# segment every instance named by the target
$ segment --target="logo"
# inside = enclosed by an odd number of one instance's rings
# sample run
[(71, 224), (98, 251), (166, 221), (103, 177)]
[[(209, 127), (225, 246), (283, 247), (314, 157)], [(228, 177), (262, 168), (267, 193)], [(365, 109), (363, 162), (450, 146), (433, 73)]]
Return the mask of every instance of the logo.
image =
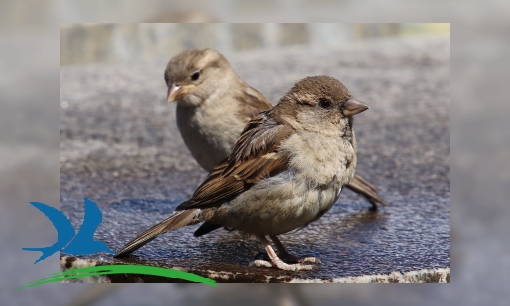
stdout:
[(45, 214), (53, 224), (58, 234), (58, 241), (54, 244), (50, 246), (41, 248), (23, 248), (23, 250), (30, 251), (39, 251), (43, 253), (42, 255), (34, 264), (60, 251), (73, 255), (86, 255), (101, 252), (106, 252), (116, 254), (103, 241), (94, 241), (93, 236), (97, 228), (102, 221), (102, 215), (99, 209), (95, 203), (85, 198), (85, 213), (83, 222), (79, 232), (75, 235), (75, 230), (68, 219), (64, 215), (63, 213), (55, 208), (39, 202), (31, 202), (31, 204)]
[[(42, 252), (41, 257), (35, 261), (34, 265), (59, 251), (72, 255), (87, 255), (102, 252), (106, 252), (112, 254), (116, 254), (102, 241), (94, 240), (93, 235), (102, 221), (102, 214), (96, 204), (90, 200), (85, 198), (85, 212), (83, 222), (77, 234), (71, 223), (62, 212), (55, 208), (45, 204), (37, 202), (29, 202), (35, 207), (43, 213), (53, 224), (57, 231), (58, 237), (57, 242), (51, 246), (38, 248), (23, 248), (23, 250), (30, 251), (37, 251)], [(50, 275), (50, 277), (37, 280), (19, 288), (18, 290), (43, 284), (78, 278), (111, 274), (141, 274), (180, 279), (192, 282), (202, 283), (216, 287), (216, 282), (208, 278), (202, 277), (198, 275), (177, 270), (150, 266), (121, 264), (113, 265), (96, 266), (76, 269), (67, 270), (61, 273), (55, 273)]]

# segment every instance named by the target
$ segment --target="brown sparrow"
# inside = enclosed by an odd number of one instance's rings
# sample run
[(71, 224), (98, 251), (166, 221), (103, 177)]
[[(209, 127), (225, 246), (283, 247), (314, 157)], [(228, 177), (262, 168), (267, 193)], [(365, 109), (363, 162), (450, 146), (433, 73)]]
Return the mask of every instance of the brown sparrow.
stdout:
[[(262, 111), (271, 109), (272, 105), (261, 93), (249, 86), (237, 75), (223, 55), (212, 49), (194, 49), (184, 51), (175, 56), (169, 61), (164, 74), (168, 89), (167, 102), (177, 101), (176, 119), (179, 130), (186, 145), (199, 165), (209, 172), (221, 161), (231, 154), (233, 146), (249, 120)], [(355, 176), (354, 180), (346, 187), (364, 196), (372, 205), (372, 210), (377, 210), (377, 203), (385, 204), (384, 200), (379, 196), (375, 187), (359, 176)]]
[[(298, 260), (287, 253), (277, 236), (305, 226), (317, 220), (328, 211), (337, 200), (341, 191), (354, 177), (356, 162), (356, 143), (353, 131), (353, 116), (368, 109), (367, 105), (352, 98), (345, 86), (333, 77), (317, 76), (306, 78), (296, 83), (274, 108), (260, 113), (248, 123), (229, 156), (215, 167), (189, 200), (179, 205), (172, 216), (144, 232), (123, 247), (116, 256), (124, 256), (136, 250), (163, 233), (188, 225), (204, 222), (194, 235), (200, 236), (220, 227), (225, 227), (256, 236), (264, 246), (271, 262), (256, 259), (252, 264), (257, 266), (274, 267), (286, 270), (309, 270), (315, 267), (311, 263), (321, 263), (317, 258), (309, 257)], [(297, 263), (286, 263), (276, 255), (266, 236), (273, 241), (281, 257)]]

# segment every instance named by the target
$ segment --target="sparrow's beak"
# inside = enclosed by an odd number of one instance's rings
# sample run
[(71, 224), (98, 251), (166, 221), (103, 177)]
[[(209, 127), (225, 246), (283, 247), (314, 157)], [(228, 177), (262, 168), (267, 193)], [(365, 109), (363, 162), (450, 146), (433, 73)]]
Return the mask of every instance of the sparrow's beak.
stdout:
[(350, 117), (360, 113), (370, 108), (369, 107), (369, 106), (362, 102), (352, 98), (349, 98), (343, 105), (344, 108), (343, 113), (346, 116)]
[(167, 102), (169, 103), (175, 101), (180, 100), (186, 96), (189, 92), (189, 90), (190, 90), (196, 86), (192, 84), (184, 86), (173, 84), (168, 88), (167, 98)]

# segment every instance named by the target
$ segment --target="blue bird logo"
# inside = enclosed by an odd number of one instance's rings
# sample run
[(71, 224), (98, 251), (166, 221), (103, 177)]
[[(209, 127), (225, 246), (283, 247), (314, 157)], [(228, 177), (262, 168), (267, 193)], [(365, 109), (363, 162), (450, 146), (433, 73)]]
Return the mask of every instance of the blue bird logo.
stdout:
[(42, 203), (36, 202), (29, 202), (35, 207), (48, 217), (53, 224), (58, 234), (58, 241), (51, 246), (39, 248), (23, 248), (23, 250), (30, 251), (39, 251), (43, 253), (42, 255), (34, 264), (48, 257), (61, 250), (67, 254), (76, 255), (85, 255), (100, 252), (106, 252), (116, 254), (103, 242), (92, 239), (95, 232), (102, 221), (102, 216), (101, 212), (95, 203), (85, 197), (85, 213), (83, 222), (79, 231), (75, 235), (75, 230), (69, 221), (62, 212), (57, 209)]

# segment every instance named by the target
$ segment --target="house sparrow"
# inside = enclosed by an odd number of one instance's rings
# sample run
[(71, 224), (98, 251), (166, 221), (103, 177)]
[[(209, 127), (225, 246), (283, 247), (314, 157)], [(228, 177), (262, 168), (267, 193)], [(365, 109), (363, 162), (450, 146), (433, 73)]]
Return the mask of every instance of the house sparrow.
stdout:
[[(260, 113), (248, 123), (229, 156), (215, 167), (189, 200), (179, 205), (170, 217), (144, 232), (123, 247), (115, 257), (122, 257), (136, 250), (163, 233), (189, 225), (204, 222), (193, 235), (200, 236), (220, 227), (224, 227), (255, 236), (264, 246), (270, 261), (255, 260), (252, 265), (296, 271), (314, 269), (313, 263), (321, 263), (316, 257), (295, 258), (288, 253), (276, 236), (305, 226), (317, 220), (330, 209), (337, 200), (341, 191), (354, 177), (356, 162), (356, 143), (353, 131), (353, 116), (368, 109), (367, 105), (352, 98), (345, 86), (333, 77), (315, 76), (298, 81), (274, 108)], [(279, 251), (280, 257), (275, 253), (266, 236), (272, 240)], [(282, 259), (296, 262), (287, 264)]]
[[(231, 154), (233, 146), (249, 120), (262, 111), (271, 109), (272, 105), (261, 93), (249, 86), (237, 75), (223, 55), (212, 49), (195, 49), (184, 51), (172, 58), (167, 65), (164, 76), (168, 89), (167, 102), (177, 101), (176, 117), (179, 130), (186, 145), (199, 165), (209, 172), (221, 161)], [(355, 176), (354, 180), (346, 187), (364, 196), (372, 205), (371, 210), (377, 210), (377, 203), (385, 204), (384, 200), (379, 196), (375, 187), (359, 176)]]

